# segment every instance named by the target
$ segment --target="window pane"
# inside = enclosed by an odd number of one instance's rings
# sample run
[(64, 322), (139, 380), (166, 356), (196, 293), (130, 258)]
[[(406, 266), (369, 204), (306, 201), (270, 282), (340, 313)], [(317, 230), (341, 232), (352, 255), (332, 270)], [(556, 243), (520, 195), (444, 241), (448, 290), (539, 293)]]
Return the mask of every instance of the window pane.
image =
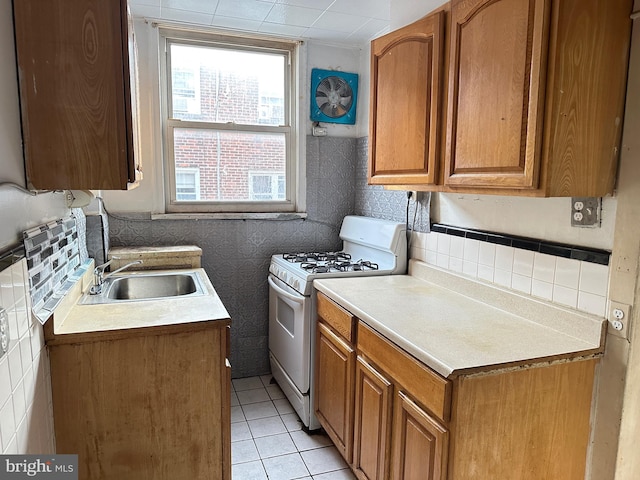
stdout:
[(171, 73), (173, 108), (172, 116), (176, 119), (256, 125), (285, 125), (285, 110), (284, 93), (285, 55), (270, 54), (211, 47), (171, 44)]
[[(200, 178), (199, 201), (218, 201), (281, 200), (285, 198), (286, 151), (284, 134), (272, 134), (174, 128), (174, 150), (176, 173), (182, 168), (198, 168)], [(251, 172), (259, 171), (261, 176), (253, 176)], [(260, 194), (256, 197), (253, 192)]]

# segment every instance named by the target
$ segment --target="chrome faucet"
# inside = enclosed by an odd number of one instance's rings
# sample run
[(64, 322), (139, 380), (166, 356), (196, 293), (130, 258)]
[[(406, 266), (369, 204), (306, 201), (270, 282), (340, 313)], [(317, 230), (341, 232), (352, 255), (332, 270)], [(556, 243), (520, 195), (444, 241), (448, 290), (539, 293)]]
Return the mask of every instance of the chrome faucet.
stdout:
[(141, 260), (137, 260), (130, 262), (114, 271), (106, 274), (105, 275), (104, 271), (113, 261), (118, 259), (115, 257), (94, 269), (94, 285), (90, 289), (90, 295), (102, 294), (102, 287), (105, 279), (130, 267), (137, 264), (141, 264), (144, 262)]

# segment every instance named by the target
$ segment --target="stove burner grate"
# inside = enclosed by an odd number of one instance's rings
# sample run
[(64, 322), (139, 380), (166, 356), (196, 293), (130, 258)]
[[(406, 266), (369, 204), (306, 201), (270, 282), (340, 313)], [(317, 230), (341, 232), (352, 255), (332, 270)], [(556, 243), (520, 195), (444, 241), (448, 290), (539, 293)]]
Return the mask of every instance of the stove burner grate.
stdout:
[(351, 255), (344, 252), (302, 252), (300, 253), (287, 253), (283, 254), (283, 258), (288, 261), (294, 263), (327, 262), (347, 260), (351, 260)]

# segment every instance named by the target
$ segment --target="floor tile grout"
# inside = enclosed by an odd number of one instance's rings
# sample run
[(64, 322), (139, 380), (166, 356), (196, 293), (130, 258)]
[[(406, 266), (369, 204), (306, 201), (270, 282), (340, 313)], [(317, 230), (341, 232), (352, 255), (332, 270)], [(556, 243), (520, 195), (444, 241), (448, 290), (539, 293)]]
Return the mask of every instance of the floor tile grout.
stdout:
[(254, 479), (258, 480), (313, 479), (349, 480), (355, 478), (342, 459), (325, 432), (311, 434), (303, 430), (301, 421), (276, 383), (270, 383), (271, 376), (261, 376), (232, 380), (232, 466), (234, 473), (234, 480)]

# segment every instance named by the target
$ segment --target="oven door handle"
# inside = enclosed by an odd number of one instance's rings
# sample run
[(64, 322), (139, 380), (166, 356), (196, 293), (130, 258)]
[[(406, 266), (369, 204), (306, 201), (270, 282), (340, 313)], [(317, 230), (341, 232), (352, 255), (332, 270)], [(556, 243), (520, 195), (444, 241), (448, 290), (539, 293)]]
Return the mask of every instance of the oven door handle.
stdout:
[(296, 296), (286, 291), (279, 286), (272, 280), (271, 276), (269, 276), (268, 281), (269, 285), (280, 295), (293, 301), (299, 304), (303, 304), (305, 297), (301, 295), (300, 296)]

